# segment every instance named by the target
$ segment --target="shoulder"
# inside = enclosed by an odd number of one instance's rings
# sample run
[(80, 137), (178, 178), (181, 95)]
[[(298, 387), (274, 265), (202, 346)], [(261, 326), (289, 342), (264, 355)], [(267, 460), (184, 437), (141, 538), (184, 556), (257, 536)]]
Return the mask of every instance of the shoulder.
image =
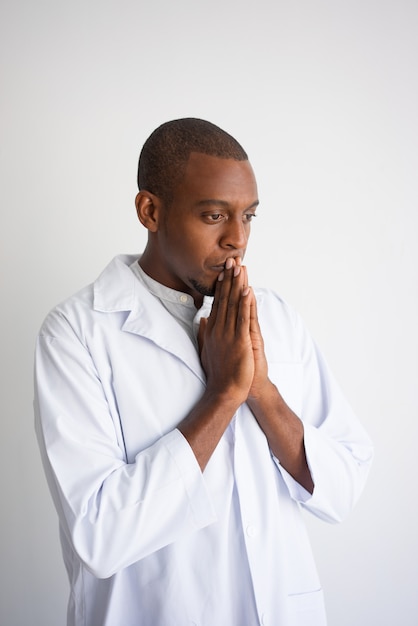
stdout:
[(40, 336), (44, 335), (57, 336), (68, 333), (71, 329), (78, 335), (83, 334), (83, 329), (96, 323), (103, 313), (110, 312), (117, 312), (131, 309), (136, 278), (130, 268), (136, 257), (132, 255), (121, 255), (114, 258), (105, 268), (95, 281), (86, 286), (54, 307), (47, 315), (40, 329)]
[(93, 314), (94, 290), (94, 283), (88, 285), (57, 305), (49, 312), (44, 320), (39, 332), (39, 337), (46, 336), (57, 337), (68, 331), (71, 328), (75, 329), (79, 320), (86, 319)]

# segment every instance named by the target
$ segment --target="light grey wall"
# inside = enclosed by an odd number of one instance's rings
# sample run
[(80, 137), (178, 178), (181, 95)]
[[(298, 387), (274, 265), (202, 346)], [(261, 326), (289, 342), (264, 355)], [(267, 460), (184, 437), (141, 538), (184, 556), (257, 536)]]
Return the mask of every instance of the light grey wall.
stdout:
[(0, 0), (1, 104), (1, 379), (2, 428), (1, 447), (1, 546), (0, 623), (5, 626), (64, 626), (67, 585), (59, 549), (56, 519), (43, 477), (32, 425), (32, 354), (36, 331), (49, 308), (94, 278), (115, 253), (140, 251), (146, 239), (134, 215), (136, 160), (143, 141), (159, 123), (176, 117), (195, 116), (207, 118), (233, 133), (248, 150), (259, 180), (261, 206), (247, 260), (253, 284), (273, 287), (299, 309), (376, 444), (376, 459), (364, 497), (348, 520), (338, 527), (308, 520), (329, 609), (330, 626), (416, 625), (418, 608), (416, 474), (418, 341), (417, 252), (418, 92), (417, 35), (418, 3), (414, 0), (288, 1), (180, 0), (117, 0)]

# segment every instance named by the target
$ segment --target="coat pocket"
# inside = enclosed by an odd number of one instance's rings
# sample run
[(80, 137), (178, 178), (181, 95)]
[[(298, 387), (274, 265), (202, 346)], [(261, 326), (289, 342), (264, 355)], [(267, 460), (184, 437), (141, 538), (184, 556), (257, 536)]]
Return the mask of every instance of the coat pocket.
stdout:
[(327, 623), (322, 588), (314, 591), (306, 593), (294, 594), (288, 596), (290, 620), (290, 626), (326, 626)]

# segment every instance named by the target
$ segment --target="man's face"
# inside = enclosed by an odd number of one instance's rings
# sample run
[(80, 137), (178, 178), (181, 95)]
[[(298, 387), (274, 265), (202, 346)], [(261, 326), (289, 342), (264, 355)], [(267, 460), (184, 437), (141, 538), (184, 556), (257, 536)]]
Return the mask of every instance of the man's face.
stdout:
[(173, 200), (169, 207), (164, 209), (164, 216), (158, 232), (158, 267), (153, 267), (153, 277), (160, 282), (172, 288), (192, 295), (198, 307), (202, 301), (204, 295), (213, 295), (218, 275), (223, 270), (226, 259), (230, 257), (244, 257), (250, 232), (251, 221), (258, 203), (257, 186), (253, 171), (248, 161), (239, 161), (219, 158), (198, 153), (192, 153), (187, 164), (184, 177), (175, 190)]

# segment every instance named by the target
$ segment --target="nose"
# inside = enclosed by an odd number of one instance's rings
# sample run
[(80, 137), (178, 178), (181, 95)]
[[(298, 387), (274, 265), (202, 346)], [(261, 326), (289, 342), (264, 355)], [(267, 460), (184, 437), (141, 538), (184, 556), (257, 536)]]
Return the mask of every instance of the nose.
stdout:
[(222, 234), (221, 243), (222, 247), (232, 249), (245, 250), (248, 241), (249, 233), (249, 223), (245, 224), (240, 217), (239, 219), (228, 219), (225, 223), (224, 229)]

